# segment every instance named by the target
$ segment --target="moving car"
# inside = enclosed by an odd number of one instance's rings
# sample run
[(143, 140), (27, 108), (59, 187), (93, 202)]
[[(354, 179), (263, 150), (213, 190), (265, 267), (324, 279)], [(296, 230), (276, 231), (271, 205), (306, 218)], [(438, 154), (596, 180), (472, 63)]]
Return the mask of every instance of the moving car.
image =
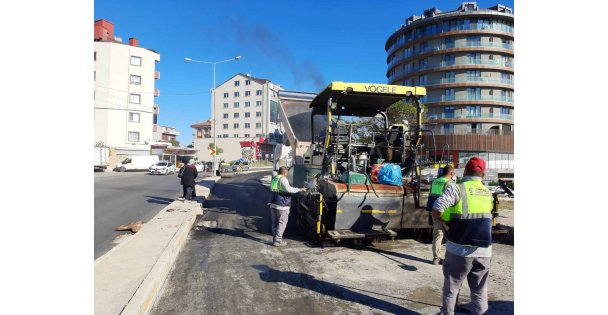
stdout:
[(154, 174), (161, 174), (165, 175), (169, 174), (173, 174), (176, 172), (176, 168), (174, 164), (170, 162), (166, 161), (159, 161), (153, 165), (149, 168), (149, 172), (151, 175)]
[(240, 162), (236, 161), (232, 166), (232, 171), (238, 171), (239, 169), (239, 165), (242, 164), (243, 164), (242, 172), (243, 171), (247, 171), (249, 170), (249, 166), (248, 162)]

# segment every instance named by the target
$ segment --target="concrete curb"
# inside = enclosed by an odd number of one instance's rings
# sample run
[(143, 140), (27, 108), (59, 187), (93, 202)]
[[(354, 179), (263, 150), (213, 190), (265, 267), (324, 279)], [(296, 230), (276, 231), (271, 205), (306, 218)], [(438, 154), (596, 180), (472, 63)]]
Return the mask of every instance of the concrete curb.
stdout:
[[(155, 217), (145, 224), (137, 234), (123, 242), (95, 261), (95, 314), (148, 314), (152, 307), (177, 257), (187, 240), (187, 236), (195, 221), (197, 215), (202, 214), (202, 203), (209, 195), (211, 189), (220, 178), (205, 178), (196, 187), (198, 203), (184, 203), (177, 200), (161, 210)], [(167, 213), (168, 207), (186, 211), (174, 211), (176, 217), (170, 218), (171, 212)], [(155, 245), (154, 253), (150, 253), (144, 249), (151, 244)], [(139, 249), (141, 253), (132, 253)]]

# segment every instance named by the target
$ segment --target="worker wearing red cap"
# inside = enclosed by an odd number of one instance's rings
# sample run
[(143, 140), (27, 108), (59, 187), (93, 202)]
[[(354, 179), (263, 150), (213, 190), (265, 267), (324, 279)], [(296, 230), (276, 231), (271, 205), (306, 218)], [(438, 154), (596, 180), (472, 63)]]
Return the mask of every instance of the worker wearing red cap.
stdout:
[(446, 221), (449, 227), (446, 234), (447, 242), (445, 259), (443, 263), (444, 282), (442, 314), (454, 314), (458, 295), (464, 280), (467, 279), (471, 292), (471, 313), (476, 314), (484, 314), (488, 311), (487, 290), (487, 283), (491, 261), (492, 247), (492, 240), (491, 236), (493, 199), (490, 191), (482, 183), (486, 168), (485, 160), (473, 156), (466, 164), (462, 183), (447, 186), (441, 196), (434, 202), (432, 214), (434, 218)]

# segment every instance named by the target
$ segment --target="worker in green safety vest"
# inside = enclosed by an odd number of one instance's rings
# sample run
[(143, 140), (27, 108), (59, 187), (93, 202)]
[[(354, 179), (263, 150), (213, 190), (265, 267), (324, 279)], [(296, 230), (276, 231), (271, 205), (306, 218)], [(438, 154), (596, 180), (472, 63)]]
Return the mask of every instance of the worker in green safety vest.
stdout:
[(432, 221), (433, 229), (433, 238), (432, 245), (433, 259), (432, 263), (435, 265), (441, 264), (443, 261), (440, 254), (444, 236), (447, 231), (446, 223), (439, 219), (432, 218), (431, 212), (434, 202), (442, 195), (445, 188), (448, 184), (453, 183), (453, 179), (455, 175), (455, 170), (453, 166), (448, 164), (439, 170), (439, 177), (432, 182), (431, 188), (427, 203), (427, 211), (429, 212), (429, 216)]
[(443, 264), (443, 271), (444, 277), (442, 314), (453, 314), (456, 306), (457, 298), (463, 282), (466, 278), (470, 288), (472, 314), (484, 314), (488, 311), (487, 287), (492, 251), (492, 218), (493, 198), (491, 192), (481, 181), (485, 174), (486, 165), (483, 159), (473, 156), (466, 165), (462, 184), (448, 185), (441, 196), (433, 204), (433, 218), (447, 221), (449, 228), (446, 234), (447, 241), (445, 260)]
[(287, 178), (288, 174), (288, 167), (282, 166), (279, 170), (278, 175), (274, 177), (271, 181), (272, 200), (270, 204), (272, 224), (273, 246), (285, 246), (286, 242), (282, 240), (283, 233), (287, 225), (289, 213), (291, 205), (291, 195), (300, 192), (306, 191), (306, 188), (296, 188), (291, 186)]

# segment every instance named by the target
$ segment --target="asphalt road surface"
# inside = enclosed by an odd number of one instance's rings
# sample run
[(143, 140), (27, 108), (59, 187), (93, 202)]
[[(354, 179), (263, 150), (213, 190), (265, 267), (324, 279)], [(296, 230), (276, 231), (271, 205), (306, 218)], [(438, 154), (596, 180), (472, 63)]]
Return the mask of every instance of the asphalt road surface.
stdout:
[[(271, 194), (259, 180), (270, 172), (261, 172), (222, 179), (216, 183), (204, 205), (206, 213), (198, 218), (152, 309), (151, 314), (348, 314), (437, 314), (441, 305), (441, 289), (443, 282), (442, 268), (431, 264), (431, 244), (411, 239), (384, 242), (370, 246), (312, 246), (298, 233), (293, 212), (283, 239), (288, 241), (286, 248), (269, 246), (271, 240), (269, 210), (267, 204)], [(513, 314), (513, 247), (495, 243), (489, 292), (491, 314)], [(466, 283), (460, 296), (461, 305), (470, 300), (468, 287)]]
[(104, 254), (114, 246), (113, 241), (118, 235), (128, 233), (113, 231), (117, 226), (140, 220), (146, 222), (183, 193), (177, 175), (149, 175), (144, 172), (128, 172), (122, 173), (107, 171), (105, 172), (96, 172), (94, 182), (95, 201), (94, 238), (94, 255), (95, 259)]

